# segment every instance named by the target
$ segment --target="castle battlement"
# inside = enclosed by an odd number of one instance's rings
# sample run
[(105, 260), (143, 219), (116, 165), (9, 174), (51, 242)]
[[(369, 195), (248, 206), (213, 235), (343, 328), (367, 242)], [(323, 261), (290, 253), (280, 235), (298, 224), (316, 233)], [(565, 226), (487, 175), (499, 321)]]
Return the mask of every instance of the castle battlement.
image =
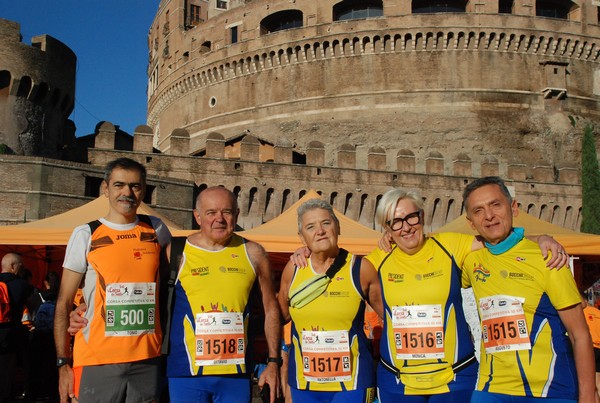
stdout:
[[(477, 176), (498, 175), (506, 179), (513, 188), (522, 209), (541, 218), (572, 229), (578, 228), (581, 208), (580, 168), (572, 165), (559, 167), (505, 162), (492, 157), (481, 160), (472, 158), (465, 154), (445, 155), (439, 152), (432, 152), (421, 158), (411, 150), (405, 149), (392, 154), (377, 146), (359, 150), (352, 144), (344, 143), (335, 152), (335, 164), (329, 166), (325, 160), (326, 152), (324, 144), (318, 140), (310, 141), (305, 153), (298, 152), (291, 143), (271, 144), (250, 134), (240, 135), (233, 140), (225, 139), (220, 133), (211, 133), (204, 148), (191, 155), (189, 135), (185, 129), (177, 129), (169, 137), (171, 143), (168, 153), (153, 153), (152, 140), (154, 134), (148, 126), (142, 125), (135, 128), (132, 156), (147, 167), (149, 174), (194, 182), (197, 192), (209, 186), (222, 185), (233, 190), (238, 196), (241, 210), (240, 225), (245, 228), (251, 228), (276, 217), (311, 188), (317, 190), (340, 211), (352, 218), (372, 228), (378, 228), (373, 219), (376, 206), (383, 193), (392, 187), (416, 188), (426, 199), (426, 209), (429, 213), (427, 228), (433, 231), (462, 214), (461, 198), (463, 186)], [(89, 150), (90, 162), (100, 167), (114, 157), (115, 132), (112, 124), (105, 122), (96, 136), (96, 145)]]
[(39, 155), (58, 157), (63, 147), (74, 139), (74, 127), (68, 118), (74, 108), (76, 55), (65, 44), (47, 35), (33, 37), (31, 46), (22, 43), (19, 24), (11, 21), (0, 19), (0, 143), (7, 145), (14, 153), (25, 155)]

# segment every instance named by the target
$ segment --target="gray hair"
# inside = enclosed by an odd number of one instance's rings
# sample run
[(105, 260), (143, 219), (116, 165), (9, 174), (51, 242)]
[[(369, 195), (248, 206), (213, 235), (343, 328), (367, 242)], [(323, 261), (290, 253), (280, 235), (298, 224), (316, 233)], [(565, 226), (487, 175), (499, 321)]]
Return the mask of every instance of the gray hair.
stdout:
[(302, 218), (305, 213), (312, 210), (317, 209), (322, 209), (327, 211), (330, 215), (335, 223), (337, 227), (339, 233), (340, 227), (340, 223), (331, 205), (327, 202), (318, 198), (310, 199), (305, 202), (301, 204), (297, 210), (298, 232), (301, 232), (302, 226)]
[(143, 165), (136, 161), (126, 157), (122, 157), (111, 161), (106, 165), (104, 175), (104, 180), (108, 185), (113, 170), (117, 169), (121, 169), (129, 171), (135, 171), (139, 172), (143, 186), (146, 187), (146, 179), (147, 173), (146, 169)]
[(467, 210), (467, 200), (471, 193), (476, 190), (484, 186), (492, 184), (493, 185), (497, 185), (505, 196), (510, 204), (512, 204), (512, 197), (509, 191), (504, 182), (500, 177), (496, 176), (489, 176), (487, 177), (479, 178), (468, 184), (465, 188), (463, 192), (463, 207), (466, 212)]
[(408, 191), (399, 188), (395, 188), (386, 192), (382, 197), (376, 209), (375, 220), (381, 227), (385, 227), (387, 222), (393, 219), (394, 213), (396, 206), (400, 200), (407, 199), (413, 202), (418, 209), (422, 210), (424, 206), (423, 198), (419, 195), (417, 191), (412, 190)]

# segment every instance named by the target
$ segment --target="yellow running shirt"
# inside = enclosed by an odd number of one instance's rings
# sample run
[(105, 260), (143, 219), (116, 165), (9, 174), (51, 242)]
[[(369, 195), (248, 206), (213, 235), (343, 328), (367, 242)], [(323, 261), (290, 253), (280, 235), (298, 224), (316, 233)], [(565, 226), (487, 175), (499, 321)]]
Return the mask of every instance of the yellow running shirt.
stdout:
[(257, 276), (246, 250), (246, 240), (238, 235), (234, 235), (227, 247), (217, 251), (206, 250), (187, 242), (184, 248), (182, 263), (175, 286), (175, 300), (171, 330), (167, 372), (169, 377), (203, 375), (246, 374), (247, 333), (250, 292)]
[[(360, 283), (360, 257), (356, 263), (353, 255), (348, 254), (343, 267), (339, 270), (321, 295), (301, 308), (289, 308), (292, 321), (292, 346), (290, 350), (289, 373), (289, 384), (296, 389), (315, 391), (345, 391), (375, 387), (373, 360), (368, 348), (368, 341), (364, 331), (364, 320), (365, 304)], [(290, 285), (290, 291), (304, 281), (317, 275), (313, 269), (309, 260), (309, 266), (297, 269)]]

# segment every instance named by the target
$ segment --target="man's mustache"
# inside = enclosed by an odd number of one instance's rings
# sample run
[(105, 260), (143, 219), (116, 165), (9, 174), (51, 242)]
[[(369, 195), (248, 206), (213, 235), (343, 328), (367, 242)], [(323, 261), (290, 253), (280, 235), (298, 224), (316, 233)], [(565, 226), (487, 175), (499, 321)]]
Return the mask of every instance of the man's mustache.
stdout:
[(134, 198), (128, 197), (121, 197), (117, 200), (120, 201), (126, 201), (131, 203), (135, 203), (137, 202)]

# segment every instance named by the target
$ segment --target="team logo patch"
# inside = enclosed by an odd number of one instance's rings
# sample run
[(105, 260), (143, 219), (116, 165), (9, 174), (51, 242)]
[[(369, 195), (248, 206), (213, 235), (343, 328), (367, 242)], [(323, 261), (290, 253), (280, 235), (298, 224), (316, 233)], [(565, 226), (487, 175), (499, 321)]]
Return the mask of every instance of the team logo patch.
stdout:
[(490, 277), (490, 273), (488, 269), (487, 269), (480, 264), (474, 267), (473, 272), (475, 276), (475, 280), (477, 281), (486, 282), (488, 277)]

